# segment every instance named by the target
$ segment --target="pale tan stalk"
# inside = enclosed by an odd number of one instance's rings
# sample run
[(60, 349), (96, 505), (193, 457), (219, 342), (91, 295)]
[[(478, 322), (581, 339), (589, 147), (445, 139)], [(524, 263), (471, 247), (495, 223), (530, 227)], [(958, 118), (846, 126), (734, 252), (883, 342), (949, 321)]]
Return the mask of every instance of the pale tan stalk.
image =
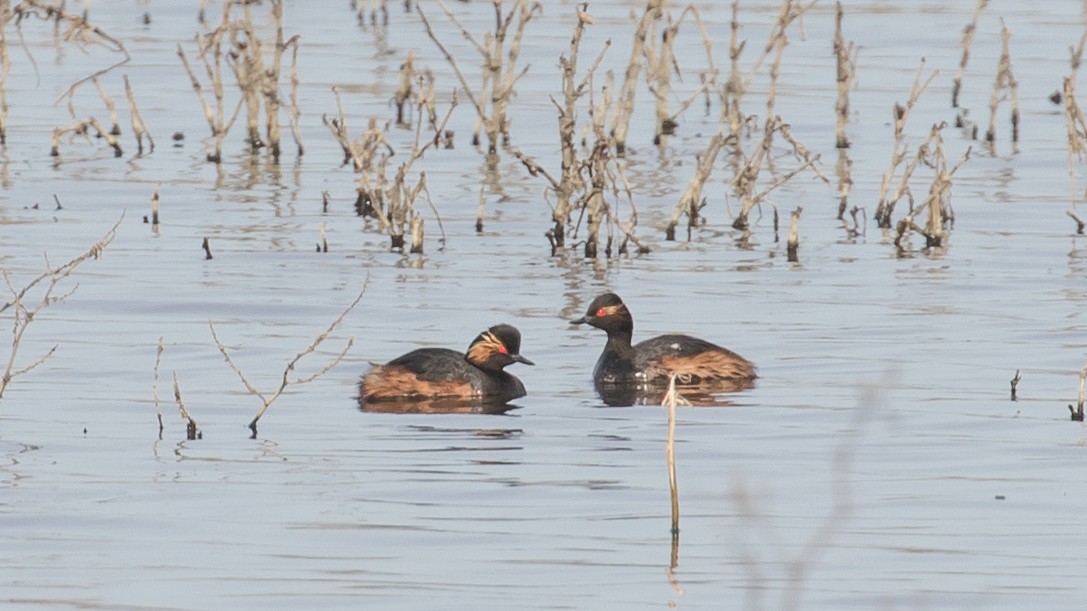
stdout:
[(989, 0), (978, 0), (974, 12), (972, 20), (964, 29), (961, 43), (962, 51), (962, 56), (960, 60), (958, 72), (953, 82), (952, 93), (952, 108), (959, 108), (959, 97), (963, 80), (970, 55), (970, 46), (977, 29), (977, 25), (982, 12), (987, 5)]

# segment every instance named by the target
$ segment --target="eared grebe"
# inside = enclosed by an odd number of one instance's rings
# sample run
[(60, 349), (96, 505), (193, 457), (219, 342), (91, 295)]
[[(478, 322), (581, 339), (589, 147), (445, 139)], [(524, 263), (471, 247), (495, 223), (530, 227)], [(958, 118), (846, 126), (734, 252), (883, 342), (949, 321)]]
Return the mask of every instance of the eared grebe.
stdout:
[(513, 326), (502, 324), (491, 327), (476, 337), (471, 343), (466, 353), (444, 348), (425, 348), (414, 350), (383, 365), (375, 363), (359, 382), (359, 401), (364, 410), (367, 403), (442, 400), (504, 403), (526, 395), (525, 388), (519, 379), (502, 369), (515, 362), (533, 365), (531, 361), (519, 354), (521, 338), (519, 331)]
[(594, 368), (594, 381), (603, 395), (605, 389), (624, 389), (668, 386), (670, 374), (675, 374), (678, 385), (715, 387), (719, 390), (737, 390), (751, 387), (757, 375), (754, 365), (734, 352), (701, 339), (681, 334), (662, 335), (632, 345), (633, 323), (632, 315), (619, 297), (613, 293), (606, 293), (595, 298), (589, 306), (585, 316), (571, 322), (575, 324), (588, 324), (607, 332), (607, 343)]

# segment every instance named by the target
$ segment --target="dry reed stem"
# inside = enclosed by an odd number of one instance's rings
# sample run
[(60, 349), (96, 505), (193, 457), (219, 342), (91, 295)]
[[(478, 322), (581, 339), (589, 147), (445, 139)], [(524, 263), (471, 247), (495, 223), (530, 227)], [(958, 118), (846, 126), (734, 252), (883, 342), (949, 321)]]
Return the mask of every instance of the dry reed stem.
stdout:
[(369, 282), (369, 276), (356, 298), (343, 310), (335, 320), (305, 348), (289, 361), (283, 372), (279, 386), (270, 393), (260, 392), (235, 363), (218, 337), (213, 322), (209, 320), (209, 327), (217, 347), (229, 366), (238, 376), (246, 390), (260, 399), (263, 403), (258, 412), (249, 425), (254, 439), (257, 433), (256, 425), (273, 402), (280, 397), (289, 385), (300, 385), (311, 382), (325, 374), (342, 361), (354, 343), (354, 336), (349, 337), (344, 348), (319, 370), (308, 376), (291, 379), (290, 376), (301, 359), (314, 352), (330, 335), (361, 300)]
[(151, 387), (152, 398), (159, 427), (159, 438), (161, 439), (164, 428), (164, 424), (158, 391), (159, 369), (161, 362), (161, 358), (164, 351), (163, 337), (159, 336), (157, 344), (156, 355), (153, 367)]
[(191, 440), (202, 439), (202, 434), (199, 429), (197, 423), (188, 410), (182, 397), (177, 372), (173, 371), (173, 388), (175, 400), (178, 406), (179, 412), (186, 425), (187, 440)]
[(109, 132), (112, 136), (120, 135), (121, 132), (116, 110), (116, 105), (113, 100), (106, 92), (102, 86), (99, 78), (96, 75), (91, 79), (109, 114), (111, 126)]
[[(840, 149), (848, 148), (850, 144), (845, 132), (845, 128), (849, 117), (849, 92), (856, 77), (856, 68), (858, 49), (853, 42), (845, 43), (842, 27), (844, 16), (844, 10), (840, 1), (836, 2), (835, 33), (833, 47), (836, 58), (837, 74), (837, 99), (835, 104), (836, 116), (836, 147)], [(838, 212), (841, 219), (844, 212), (844, 194), (843, 205)]]
[(641, 16), (634, 34), (630, 59), (627, 65), (621, 89), (617, 98), (611, 122), (611, 135), (617, 156), (625, 156), (630, 119), (633, 115), (636, 89), (650, 27), (661, 19), (665, 0), (647, 0), (646, 7)]
[[(729, 51), (730, 67), (729, 78), (721, 89), (722, 115), (728, 127), (729, 134), (738, 136), (745, 120), (740, 109), (740, 104), (744, 89), (743, 79), (740, 70), (739, 59), (746, 45), (746, 41), (739, 40), (738, 1), (731, 4), (732, 16), (730, 23), (730, 44)], [(739, 147), (738, 138), (735, 145)]]
[[(16, 288), (6, 269), (1, 273), (12, 296), (11, 300), (0, 306), (0, 314), (12, 309), (12, 342), (3, 373), (0, 377), (0, 399), (13, 379), (32, 370), (42, 364), (54, 353), (58, 346), (54, 346), (29, 364), (22, 367), (16, 367), (17, 354), (23, 338), (31, 323), (38, 319), (41, 312), (51, 305), (64, 301), (78, 288), (78, 283), (67, 292), (62, 294), (55, 294), (58, 285), (72, 274), (75, 269), (88, 260), (99, 258), (116, 236), (116, 232), (124, 217), (123, 213), (117, 222), (106, 232), (104, 236), (86, 251), (61, 265), (53, 267), (46, 254), (45, 258), (46, 270), (21, 288)], [(41, 295), (31, 306), (26, 303), (27, 295), (39, 284), (44, 284)]]
[(302, 157), (305, 149), (302, 138), (301, 121), (301, 112), (299, 102), (299, 86), (300, 80), (298, 74), (298, 56), (299, 45), (295, 43), (292, 47), (292, 54), (290, 76), (291, 91), (290, 96), (291, 107), (288, 115), (294, 140), (296, 144), (298, 157)]
[(838, 184), (839, 200), (838, 214), (837, 218), (844, 221), (844, 216), (848, 206), (848, 197), (851, 191), (853, 184), (851, 174), (853, 163), (846, 153), (845, 148), (839, 148), (838, 160), (836, 166), (836, 173), (839, 180)]
[(1004, 99), (1004, 92), (1007, 88), (1011, 107), (1012, 145), (1018, 144), (1019, 127), (1018, 84), (1013, 74), (1012, 70), (1009, 47), (1011, 34), (1001, 18), (1002, 32), (1002, 48), (998, 64), (998, 68), (993, 90), (990, 98), (989, 109), (990, 113), (988, 129), (985, 138), (988, 143), (993, 144), (996, 138), (996, 116), (999, 103)]
[(7, 87), (9, 80), (11, 64), (9, 50), (8, 52), (7, 25), (11, 18), (10, 7), (10, 0), (3, 0), (0, 12), (4, 17), (0, 21), (0, 146), (6, 145), (6, 139), (9, 107), (7, 100)]
[(142, 155), (144, 151), (143, 139), (147, 140), (149, 153), (154, 151), (154, 142), (150, 132), (139, 110), (127, 75), (123, 75), (126, 98), (128, 105), (132, 129), (137, 143), (137, 154)]
[(1021, 380), (1021, 373), (1018, 368), (1010, 381), (1010, 401), (1017, 401), (1017, 390), (1018, 384)]
[(952, 95), (952, 108), (959, 108), (959, 97), (963, 80), (970, 55), (970, 46), (976, 30), (981, 13), (986, 7), (989, 0), (978, 0), (973, 16), (972, 20), (964, 29), (961, 43), (962, 51), (962, 56), (960, 60), (958, 72), (953, 82)]
[(910, 113), (927, 87), (938, 74), (939, 70), (933, 70), (923, 82), (922, 77), (926, 61), (922, 59), (915, 76), (909, 97), (905, 106), (897, 104), (893, 107), (894, 133), (894, 140), (891, 159), (889, 166), (882, 177), (875, 217), (878, 227), (887, 228), (891, 226), (890, 217), (896, 199), (888, 200), (887, 195), (896, 170), (906, 157), (909, 148), (904, 141), (904, 129)]

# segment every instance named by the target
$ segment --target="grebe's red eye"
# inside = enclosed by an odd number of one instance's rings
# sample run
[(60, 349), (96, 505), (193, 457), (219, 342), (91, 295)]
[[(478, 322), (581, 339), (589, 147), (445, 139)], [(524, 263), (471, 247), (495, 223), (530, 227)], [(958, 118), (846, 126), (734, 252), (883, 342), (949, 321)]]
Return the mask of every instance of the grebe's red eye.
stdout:
[(508, 348), (504, 345), (499, 345), (498, 350), (499, 353), (504, 354), (508, 354)]
[(599, 309), (598, 309), (595, 315), (595, 317), (605, 317), (607, 314), (607, 310), (606, 312), (605, 308), (601, 308)]

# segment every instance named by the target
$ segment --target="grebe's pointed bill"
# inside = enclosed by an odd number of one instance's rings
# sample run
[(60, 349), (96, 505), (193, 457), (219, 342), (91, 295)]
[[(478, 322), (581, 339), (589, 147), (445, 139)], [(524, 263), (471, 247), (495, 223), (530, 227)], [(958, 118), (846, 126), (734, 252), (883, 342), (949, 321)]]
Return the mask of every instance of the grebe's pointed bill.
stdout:
[(534, 366), (535, 364), (534, 362), (518, 354), (514, 355), (511, 355), (511, 359), (515, 362), (521, 363), (527, 365)]
[(579, 319), (569, 321), (570, 323), (576, 325), (586, 324), (589, 322), (588, 317), (584, 316), (580, 318), (577, 318)]

